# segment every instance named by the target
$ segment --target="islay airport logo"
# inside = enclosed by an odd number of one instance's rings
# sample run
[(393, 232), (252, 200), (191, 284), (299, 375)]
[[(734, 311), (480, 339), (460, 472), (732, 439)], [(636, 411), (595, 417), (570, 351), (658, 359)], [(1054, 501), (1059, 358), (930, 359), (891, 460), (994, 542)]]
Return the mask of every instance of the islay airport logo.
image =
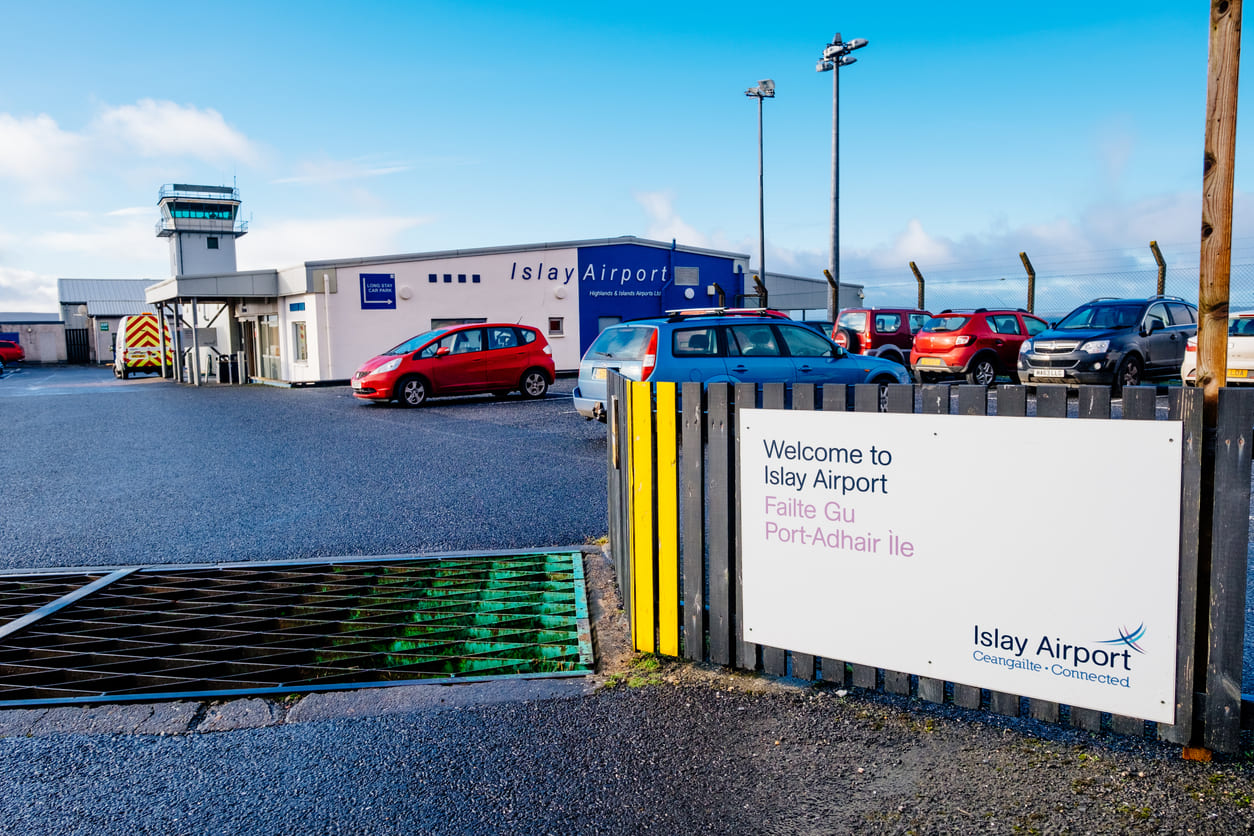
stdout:
[(1119, 628), (1118, 632), (1119, 634), (1118, 638), (1097, 642), (1101, 644), (1116, 645), (1125, 645), (1135, 650), (1139, 653), (1146, 653), (1137, 642), (1141, 640), (1146, 633), (1144, 622), (1134, 630), (1129, 632), (1124, 628)]
[(1040, 673), (1062, 678), (1127, 688), (1131, 687), (1132, 653), (1146, 654), (1141, 644), (1147, 632), (1143, 621), (1136, 629), (1117, 628), (1117, 638), (1095, 641), (1088, 645), (1067, 642), (1060, 638), (1026, 636), (996, 627), (989, 629), (974, 625), (972, 659), (977, 662), (1032, 673)]

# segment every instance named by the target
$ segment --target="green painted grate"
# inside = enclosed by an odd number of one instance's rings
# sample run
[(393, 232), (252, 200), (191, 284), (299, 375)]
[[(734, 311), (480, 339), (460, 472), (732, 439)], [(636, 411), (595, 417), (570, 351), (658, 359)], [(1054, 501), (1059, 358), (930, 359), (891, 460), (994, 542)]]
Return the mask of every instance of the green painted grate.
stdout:
[[(141, 698), (324, 690), (430, 679), (580, 675), (592, 672), (593, 662), (580, 552), (576, 551), (321, 563), (184, 568), (162, 565), (88, 576), (8, 576), (0, 580), (7, 623), (0, 621), (0, 705), (133, 700)], [(33, 592), (26, 608), (13, 605), (25, 583)]]

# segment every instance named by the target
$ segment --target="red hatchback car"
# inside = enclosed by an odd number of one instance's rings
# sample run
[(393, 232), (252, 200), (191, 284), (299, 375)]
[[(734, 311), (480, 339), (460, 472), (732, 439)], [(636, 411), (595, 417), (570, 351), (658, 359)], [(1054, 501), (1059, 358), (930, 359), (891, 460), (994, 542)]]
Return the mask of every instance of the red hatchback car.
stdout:
[(518, 389), (524, 398), (542, 398), (556, 377), (551, 349), (545, 337), (536, 329), (528, 326), (490, 323), (461, 325), (436, 329), (418, 335), (363, 364), (350, 380), (353, 393), (358, 398), (375, 401), (395, 400), (405, 407), (418, 407), (431, 396), (489, 393), (502, 397)]
[(929, 382), (945, 376), (965, 376), (970, 383), (988, 386), (994, 383), (998, 375), (1008, 375), (1017, 382), (1017, 366), (1019, 349), (1025, 340), (1047, 329), (1049, 323), (1022, 310), (995, 310), (980, 308), (973, 310), (946, 310), (927, 321), (916, 335), (910, 357), (910, 365), (920, 382)]
[(25, 356), (24, 351), (18, 343), (7, 340), (0, 340), (0, 369), (3, 369), (6, 365), (15, 364), (23, 360)]

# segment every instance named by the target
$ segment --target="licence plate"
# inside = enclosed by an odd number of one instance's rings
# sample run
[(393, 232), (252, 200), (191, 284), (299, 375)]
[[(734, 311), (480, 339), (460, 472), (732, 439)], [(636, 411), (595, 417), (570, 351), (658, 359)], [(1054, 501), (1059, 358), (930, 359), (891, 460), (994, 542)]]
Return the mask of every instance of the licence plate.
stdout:
[(363, 385), (360, 380), (353, 380), (349, 383), (352, 389), (361, 389)]
[(923, 366), (940, 366), (944, 364), (940, 358), (930, 357), (921, 357), (918, 361), (918, 365)]
[(1249, 375), (1249, 370), (1245, 369), (1229, 369), (1228, 374), (1229, 378), (1247, 378)]
[(595, 367), (592, 372), (592, 380), (605, 380), (607, 377), (607, 372), (606, 367)]
[(1032, 376), (1048, 378), (1061, 378), (1065, 377), (1065, 370), (1061, 369), (1035, 369), (1031, 371)]

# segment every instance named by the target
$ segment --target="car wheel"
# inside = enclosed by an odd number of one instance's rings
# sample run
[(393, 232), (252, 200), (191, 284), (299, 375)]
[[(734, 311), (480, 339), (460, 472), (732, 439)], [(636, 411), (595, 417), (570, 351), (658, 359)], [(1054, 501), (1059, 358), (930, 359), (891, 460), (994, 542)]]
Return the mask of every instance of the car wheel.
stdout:
[(424, 403), (428, 395), (426, 382), (423, 378), (416, 376), (405, 377), (397, 386), (397, 400), (403, 406), (409, 408), (417, 407)]
[(851, 353), (859, 353), (860, 349), (858, 335), (848, 328), (840, 328), (837, 332), (836, 342), (845, 348)]
[(976, 358), (971, 365), (966, 375), (969, 383), (978, 385), (989, 386), (995, 382), (997, 374), (996, 366), (991, 359), (985, 356)]
[(528, 399), (537, 399), (542, 397), (547, 393), (548, 387), (548, 382), (546, 377), (542, 371), (538, 369), (530, 369), (523, 376), (520, 387), (522, 396)]
[(1121, 362), (1117, 371), (1112, 389), (1115, 395), (1121, 394), (1124, 388), (1131, 386), (1137, 386), (1141, 384), (1143, 375), (1143, 363), (1137, 355), (1128, 355)]
[(127, 380), (129, 377), (129, 370), (125, 367), (123, 367), (120, 373), (120, 378), (123, 380)]

